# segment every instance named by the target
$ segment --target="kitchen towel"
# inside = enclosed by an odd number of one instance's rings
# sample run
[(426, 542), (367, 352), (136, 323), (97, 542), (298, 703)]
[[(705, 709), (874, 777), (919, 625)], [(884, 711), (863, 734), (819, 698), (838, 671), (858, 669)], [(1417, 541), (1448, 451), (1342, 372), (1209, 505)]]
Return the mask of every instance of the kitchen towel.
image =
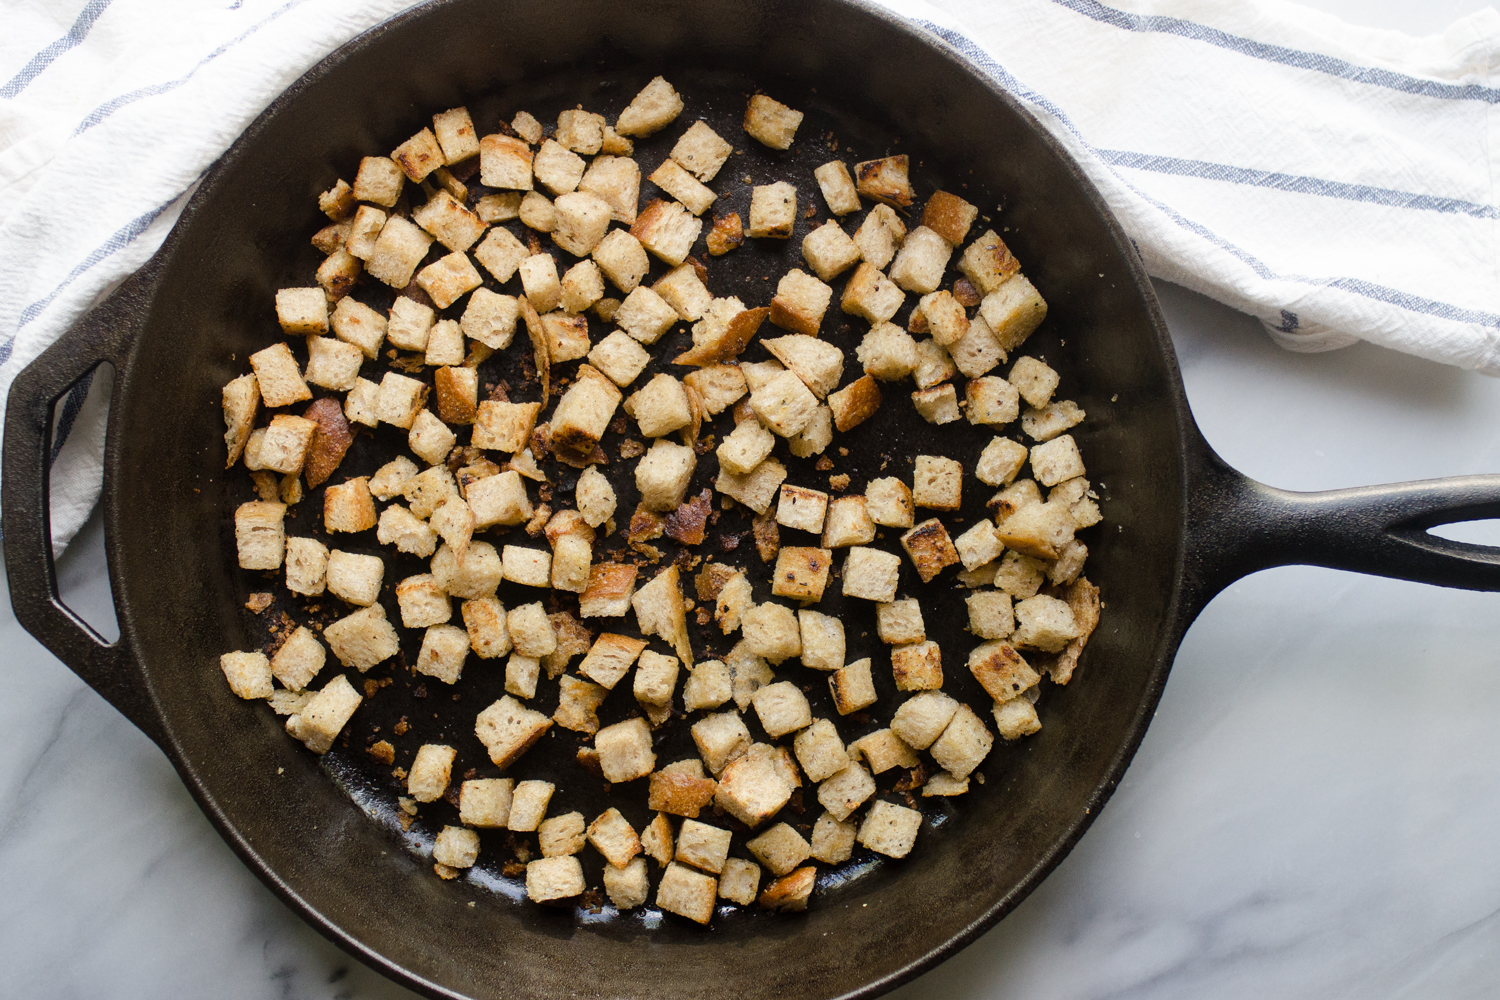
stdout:
[[(1366, 341), (1493, 375), (1500, 370), (1500, 15), (1490, 7), (1424, 39), (1359, 27), (1281, 0), (885, 0), (886, 6), (961, 54), (1020, 100), (1076, 157), (1111, 205), (1152, 275), (1184, 285), (1260, 318), (1275, 341), (1292, 350), (1321, 351)], [(9, 9), (0, 58), (0, 397), (18, 372), (158, 247), (205, 170), (275, 96), (337, 45), (412, 4), (404, 0), (84, 0), (20, 0)], [(76, 534), (98, 497), (105, 407), (100, 379), (72, 390), (60, 411), (53, 469), (53, 538), (58, 551)]]

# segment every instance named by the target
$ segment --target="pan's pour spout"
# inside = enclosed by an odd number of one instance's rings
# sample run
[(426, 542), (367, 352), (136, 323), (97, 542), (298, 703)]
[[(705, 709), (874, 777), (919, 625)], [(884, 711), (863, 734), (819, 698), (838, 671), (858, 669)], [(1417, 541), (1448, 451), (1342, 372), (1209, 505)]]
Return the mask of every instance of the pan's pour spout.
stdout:
[(1449, 523), (1500, 517), (1500, 475), (1480, 475), (1306, 493), (1278, 489), (1248, 478), (1225, 463), (1194, 429), (1197, 447), (1189, 448), (1183, 584), (1194, 616), (1215, 595), (1237, 579), (1261, 570), (1286, 565), (1312, 565), (1462, 589), (1500, 591), (1500, 548), (1455, 541), (1432, 534), (1429, 529)]

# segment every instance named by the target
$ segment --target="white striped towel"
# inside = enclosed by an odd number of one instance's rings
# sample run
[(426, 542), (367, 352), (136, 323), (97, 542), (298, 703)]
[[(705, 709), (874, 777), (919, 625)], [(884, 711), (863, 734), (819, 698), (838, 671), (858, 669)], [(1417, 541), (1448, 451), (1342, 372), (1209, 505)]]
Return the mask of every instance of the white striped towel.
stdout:
[[(1488, 8), (1427, 39), (1359, 28), (1282, 0), (932, 0), (885, 0), (890, 7), (947, 42), (1013, 92), (1080, 161), (1116, 212), (1152, 274), (1185, 285), (1260, 318), (1277, 342), (1295, 351), (1329, 350), (1363, 339), (1445, 363), (1500, 375), (1500, 14)], [(17, 372), (158, 247), (198, 178), (266, 104), (320, 58), (356, 33), (409, 6), (408, 0), (85, 0), (30, 0), (10, 10), (0, 48), (0, 257), (7, 280), (0, 289), (0, 397)], [(97, 499), (103, 407), (75, 391), (58, 430), (69, 441), (54, 460), (53, 536), (59, 548), (70, 540)]]

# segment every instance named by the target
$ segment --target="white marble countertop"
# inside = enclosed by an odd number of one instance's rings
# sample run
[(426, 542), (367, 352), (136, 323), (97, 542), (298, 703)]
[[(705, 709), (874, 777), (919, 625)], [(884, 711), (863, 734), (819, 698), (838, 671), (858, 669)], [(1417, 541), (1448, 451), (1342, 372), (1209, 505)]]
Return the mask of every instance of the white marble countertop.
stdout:
[[(1313, 569), (1292, 568), (1258, 574), (1220, 595), (1187, 634), (1155, 720), (1121, 787), (1080, 845), (1018, 910), (967, 950), (892, 997), (1200, 998), (1489, 997), (1500, 974), (1500, 671), (1493, 635), (1500, 598)], [(18, 627), (5, 597), (0, 623), (10, 695), (0, 703), (0, 787), (7, 805), (0, 823), (0, 959), (7, 995), (49, 997), (392, 998), (413, 996), (359, 964), (311, 930), (246, 870), (205, 820), (159, 750)], [(1500, 470), (1500, 382), (1362, 345), (1329, 355), (1290, 355), (1274, 347), (1253, 320), (1174, 286), (1158, 285), (1194, 411), (1208, 439), (1235, 468), (1278, 487), (1320, 489)], [(1426, 34), (1485, 4), (1471, 0), (1316, 0), (1314, 6), (1366, 24)], [(109, 612), (97, 517), (59, 567), (69, 604), (92, 621)], [(1464, 538), (1500, 542), (1500, 534), (1475, 525)]]

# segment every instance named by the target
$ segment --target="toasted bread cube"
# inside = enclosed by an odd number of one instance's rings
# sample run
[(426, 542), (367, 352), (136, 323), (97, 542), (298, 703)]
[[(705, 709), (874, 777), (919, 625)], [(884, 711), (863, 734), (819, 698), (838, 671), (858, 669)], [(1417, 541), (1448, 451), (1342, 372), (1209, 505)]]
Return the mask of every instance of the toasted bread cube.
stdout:
[(684, 264), (675, 268), (652, 285), (651, 289), (664, 302), (674, 310), (679, 318), (685, 321), (696, 321), (704, 315), (712, 301), (712, 297), (691, 264)]
[(978, 637), (984, 639), (1004, 639), (1014, 631), (1014, 621), (1010, 595), (997, 591), (983, 591), (966, 597), (969, 614), (969, 630)]
[(396, 148), (391, 154), (391, 158), (412, 182), (421, 182), (433, 171), (445, 163), (443, 151), (431, 129), (423, 128), (421, 131)]
[(749, 100), (743, 121), (744, 130), (763, 144), (773, 149), (784, 150), (790, 147), (804, 116), (802, 112), (793, 109), (763, 94), (755, 94)]
[[(432, 856), (437, 865), (445, 866), (450, 869), (462, 869), (472, 867), (477, 859), (480, 849), (478, 833), (461, 827), (445, 826), (435, 839)], [(444, 874), (445, 878), (454, 876)]]
[(715, 216), (712, 228), (704, 240), (710, 255), (720, 256), (743, 245), (744, 237), (739, 213)]
[(933, 641), (924, 641), (895, 647), (892, 651), (892, 661), (893, 675), (897, 689), (903, 691), (935, 690), (942, 687), (943, 679), (940, 647)]
[[(762, 340), (761, 344), (791, 371), (798, 376), (817, 397), (824, 398), (837, 386), (843, 370), (843, 353), (836, 347), (813, 336), (798, 335)], [(784, 287), (788, 278), (802, 274), (793, 270), (783, 280)], [(775, 319), (775, 305), (771, 318)]]
[(1086, 471), (1075, 441), (1071, 435), (1063, 435), (1048, 442), (1034, 446), (1029, 453), (1033, 473), (1040, 484), (1050, 487), (1073, 478), (1083, 476)]
[(991, 294), (1020, 270), (1020, 265), (999, 236), (992, 230), (988, 230), (967, 247), (957, 266), (982, 294)]
[(961, 491), (963, 472), (962, 464), (955, 460), (936, 456), (920, 455), (916, 458), (913, 482), (913, 500), (916, 506), (945, 510), (958, 510), (961, 505)]
[(506, 828), (513, 832), (535, 832), (540, 827), (555, 789), (552, 783), (539, 780), (524, 780), (514, 785)]
[(604, 155), (595, 158), (586, 170), (578, 184), (578, 190), (596, 196), (610, 207), (610, 218), (630, 226), (637, 220), (641, 173), (636, 161), (625, 156)]
[(875, 324), (882, 323), (891, 319), (904, 302), (904, 292), (867, 260), (861, 263), (847, 283), (841, 299), (841, 310), (848, 314), (860, 316)]
[(883, 800), (876, 800), (860, 827), (858, 838), (860, 844), (873, 851), (894, 858), (903, 858), (909, 853), (914, 843), (922, 822), (922, 816), (919, 811), (887, 802)]
[[(671, 152), (671, 158), (701, 181), (706, 182), (714, 178), (734, 148), (701, 120), (693, 123), (675, 144)], [(681, 196), (669, 190), (672, 195), (682, 201)]]
[(926, 638), (925, 626), (919, 601), (911, 598), (877, 605), (877, 628), (880, 639), (887, 644), (903, 645), (923, 642)]
[(412, 219), (420, 226), (450, 250), (461, 253), (470, 249), (484, 233), (486, 226), (482, 220), (446, 191), (439, 190), (428, 202), (412, 211)]
[(962, 779), (967, 777), (989, 753), (993, 746), (994, 738), (979, 718), (968, 705), (960, 705), (953, 718), (938, 739), (929, 749), (934, 760), (955, 778)]
[(341, 674), (305, 703), (298, 712), (288, 717), (286, 727), (289, 734), (301, 741), (313, 752), (321, 755), (328, 751), (346, 723), (363, 700), (346, 678)]
[(549, 858), (573, 856), (580, 852), (586, 842), (584, 818), (581, 813), (576, 811), (543, 820), (537, 828), (539, 847), (544, 857)]
[(1003, 739), (1013, 741), (1040, 731), (1041, 725), (1033, 704), (1026, 697), (1018, 697), (1008, 701), (994, 703), (993, 712), (997, 730)]
[(1012, 482), (1029, 456), (1028, 448), (1007, 438), (996, 437), (983, 449), (975, 468), (975, 475), (983, 483), (993, 486), (1007, 485)]
[(537, 602), (511, 609), (507, 617), (507, 631), (516, 652), (527, 657), (542, 657), (557, 649), (557, 638), (543, 605)]
[(396, 504), (385, 509), (380, 515), (377, 531), (377, 540), (384, 544), (393, 544), (400, 552), (425, 558), (431, 556), (436, 549), (438, 536), (432, 527), (412, 514), (406, 507)]
[(759, 905), (772, 911), (791, 912), (800, 912), (805, 911), (816, 881), (816, 866), (805, 866), (772, 881), (756, 898)]
[(996, 587), (1016, 600), (1024, 599), (1035, 595), (1045, 578), (1045, 565), (1039, 560), (1016, 551), (1007, 551), (998, 566), (993, 581)]
[(779, 487), (786, 477), (786, 468), (776, 458), (767, 458), (750, 473), (738, 476), (722, 468), (715, 482), (715, 489), (731, 497), (762, 516), (766, 513)]
[(387, 213), (368, 205), (361, 205), (354, 214), (344, 248), (350, 255), (362, 261), (367, 261), (374, 252), (380, 234), (388, 218)]
[(787, 823), (780, 823), (746, 843), (746, 848), (776, 876), (786, 875), (811, 856), (811, 846)]
[[(429, 333), (436, 319), (432, 308), (405, 296), (399, 296), (392, 304), (385, 327), (386, 340), (393, 346), (403, 350), (426, 352)], [(483, 296), (494, 296), (493, 292), (483, 291), (472, 298), (468, 312), (473, 312)]]
[(366, 157), (361, 160), (352, 190), (354, 199), (368, 202), (388, 208), (393, 207), (399, 198), (405, 178), (400, 166), (389, 157)]
[(501, 556), (490, 543), (470, 542), (467, 552), (461, 560), (450, 546), (443, 544), (431, 560), (430, 569), (439, 584), (451, 595), (466, 600), (492, 595), (503, 577)]
[(880, 159), (856, 163), (854, 173), (858, 193), (873, 200), (904, 208), (912, 204), (913, 192), (908, 177), (909, 158), (905, 153)]
[(501, 283), (508, 282), (515, 274), (523, 261), (530, 256), (529, 249), (505, 228), (496, 227), (489, 230), (485, 237), (474, 250), (474, 257)]
[(416, 672), (429, 676), (448, 684), (457, 683), (470, 648), (466, 630), (450, 625), (436, 625), (426, 629), (415, 668)]
[(866, 496), (846, 496), (835, 498), (831, 501), (825, 520), (821, 545), (826, 549), (866, 544), (874, 540), (876, 532), (875, 523), (870, 516)]
[(788, 439), (788, 446), (793, 455), (800, 458), (806, 458), (822, 453), (833, 440), (834, 418), (831, 406), (820, 406), (809, 423), (799, 432)]
[(507, 660), (504, 677), (504, 689), (506, 693), (521, 698), (530, 699), (535, 696), (540, 673), (540, 658), (528, 656), (513, 652)]
[(250, 356), (249, 360), (255, 374), (259, 391), (266, 406), (274, 408), (309, 399), (311, 395), (301, 375), (299, 367), (288, 346), (284, 343), (276, 343)]
[(748, 235), (752, 237), (788, 239), (792, 235), (797, 215), (797, 199), (796, 188), (788, 182), (782, 181), (772, 184), (753, 187), (749, 218)]
[(321, 287), (306, 288), (288, 288), (277, 290), (275, 297), (275, 305), (278, 321), (285, 332), (296, 335), (314, 335), (326, 333), (328, 329), (328, 297)]
[(577, 535), (568, 535), (558, 539), (555, 545), (551, 565), (551, 586), (557, 590), (581, 594), (587, 590), (592, 562), (592, 545), (588, 538)]
[(842, 216), (859, 210), (860, 204), (857, 190), (846, 166), (842, 161), (835, 160), (824, 164), (814, 170), (814, 174), (831, 214)]
[(736, 476), (744, 476), (752, 472), (770, 455), (776, 438), (757, 420), (748, 420), (739, 424), (715, 450), (722, 469)]
[(686, 863), (713, 874), (719, 874), (724, 868), (731, 842), (731, 831), (702, 823), (692, 819), (685, 819), (679, 831), (675, 857), (676, 861)]
[(882, 729), (871, 733), (851, 744), (849, 749), (851, 756), (857, 759), (862, 758), (873, 774), (880, 774), (895, 767), (910, 768), (917, 767), (920, 761), (912, 748), (889, 729)]
[(960, 778), (943, 770), (924, 783), (921, 793), (924, 798), (936, 796), (954, 796), (968, 793), (969, 787), (968, 777)]
[(873, 521), (881, 526), (908, 528), (914, 524), (914, 504), (911, 490), (899, 479), (889, 477), (872, 480), (866, 487), (866, 510)]
[(925, 226), (919, 226), (908, 234), (890, 269), (890, 280), (905, 290), (923, 294), (934, 292), (938, 288), (952, 252), (952, 247), (940, 236)]
[(785, 484), (781, 488), (776, 517), (779, 524), (800, 530), (817, 533), (822, 531), (829, 500), (828, 493)]
[(596, 733), (600, 729), (596, 711), (609, 692), (604, 687), (566, 675), (559, 677), (559, 702), (553, 716), (554, 721), (565, 728), (582, 733)]
[(355, 211), (355, 197), (349, 184), (339, 178), (329, 190), (321, 193), (318, 198), (319, 209), (335, 222), (344, 219)]
[[(833, 293), (832, 288), (823, 281), (794, 268), (779, 280), (776, 297), (772, 300), (769, 318), (772, 323), (812, 339), (816, 336)], [(830, 349), (839, 356), (841, 369), (841, 354), (838, 349), (820, 341), (815, 341), (819, 346)], [(822, 396), (834, 387), (830, 385), (818, 394)], [(826, 365), (827, 360), (819, 358), (821, 364)], [(777, 354), (790, 367), (795, 367)], [(769, 347), (770, 342), (762, 341)], [(784, 342), (790, 338), (781, 338)]]
[(657, 888), (656, 905), (664, 911), (688, 918), (706, 926), (712, 918), (719, 885), (712, 876), (700, 873), (686, 866), (674, 862), (667, 867)]
[(677, 658), (663, 655), (646, 649), (641, 654), (636, 668), (633, 685), (633, 695), (640, 704), (659, 707), (669, 705), (675, 688), (680, 668)]
[(551, 564), (551, 555), (548, 551), (512, 545), (505, 545), (502, 552), (502, 561), (504, 569), (504, 579), (521, 585), (545, 588), (550, 588)]
[[(475, 447), (515, 454), (525, 449), (529, 443), (540, 407), (539, 403), (515, 403), (486, 400), (478, 405), (471, 442)], [(557, 409), (562, 410), (561, 403)]]
[(625, 387), (634, 381), (649, 363), (650, 355), (636, 339), (617, 330), (612, 332), (591, 350), (588, 355), (589, 362), (618, 386)]
[(428, 410), (424, 409), (416, 417), (409, 432), (408, 440), (411, 450), (430, 465), (436, 465), (444, 460), (456, 441), (456, 435), (440, 420)]
[(650, 774), (655, 768), (655, 755), (652, 751), (650, 731), (645, 719), (635, 718), (600, 729), (595, 735), (595, 747), (598, 751), (600, 766), (605, 779), (613, 784), (636, 779)]
[(641, 503), (650, 510), (665, 511), (674, 510), (683, 503), (690, 480), (696, 464), (696, 457), (692, 448), (659, 437), (637, 464), (635, 474), (636, 484), (641, 496)]
[(1022, 416), (1022, 429), (1030, 437), (1040, 442), (1048, 442), (1085, 419), (1086, 413), (1071, 400), (1053, 401), (1040, 409), (1028, 409)]
[(761, 688), (754, 693), (753, 704), (763, 729), (774, 739), (812, 725), (811, 711), (807, 699), (796, 685), (788, 680)]
[(893, 716), (890, 728), (891, 732), (909, 746), (916, 749), (926, 749), (939, 737), (959, 708), (959, 703), (941, 691), (927, 690), (915, 695), (899, 706)]
[(810, 844), (812, 858), (833, 865), (847, 861), (851, 855), (857, 832), (855, 823), (837, 820), (831, 813), (824, 812), (815, 823)]
[(619, 115), (614, 130), (621, 136), (648, 136), (660, 130), (677, 118), (684, 106), (681, 98), (670, 84), (661, 76), (657, 76), (642, 89)]
[(1014, 608), (1016, 628), (1011, 638), (1015, 645), (1034, 648), (1049, 652), (1059, 652), (1072, 640), (1078, 637), (1081, 631), (1068, 604), (1053, 597), (1038, 595), (1019, 601)]
[(791, 437), (803, 429), (813, 418), (818, 408), (818, 398), (796, 374), (790, 371), (782, 371), (758, 388), (751, 390), (751, 406), (756, 414), (769, 429), (784, 437)]
[(544, 133), (543, 125), (531, 114), (524, 110), (516, 113), (510, 124), (513, 131), (526, 143), (535, 144), (541, 141)]
[(590, 570), (589, 586), (580, 598), (580, 613), (582, 617), (616, 617), (625, 615), (630, 608), (635, 589), (636, 567), (628, 564), (607, 563), (593, 565)]
[[(482, 278), (464, 253), (456, 252), (444, 257), (424, 268), (416, 277), (416, 282), (432, 299), (439, 309), (448, 308), (464, 295), (480, 287)], [(459, 358), (446, 355), (440, 358), (434, 358), (432, 342), (429, 338), (427, 364), (456, 364), (462, 362), (462, 343), (459, 339)], [(453, 334), (457, 334), (459, 327), (452, 323)]]
[(360, 532), (376, 526), (376, 517), (373, 499), (369, 492), (366, 477), (360, 477), (341, 484), (328, 486), (325, 490), (323, 515), (325, 530), (332, 532)]
[(637, 340), (645, 344), (653, 344), (675, 325), (679, 318), (675, 309), (650, 288), (645, 286), (638, 286), (626, 297), (615, 314), (614, 323)]
[(378, 425), (379, 419), (378, 415), (379, 385), (364, 378), (357, 378), (346, 396), (344, 412), (348, 422), (373, 428)]
[[(919, 307), (936, 341), (946, 347), (950, 347), (962, 340), (968, 331), (970, 324), (964, 309), (948, 290), (941, 290), (925, 294), (919, 302)], [(905, 254), (912, 247), (916, 239), (924, 230), (918, 229), (901, 253)]]
[(826, 587), (832, 563), (832, 552), (828, 549), (812, 547), (788, 547), (780, 548), (773, 576), (772, 595), (780, 597), (785, 597), (807, 602), (820, 601)]
[(830, 220), (823, 225), (810, 231), (804, 239), (802, 247), (803, 258), (823, 282), (829, 282), (861, 260), (860, 249), (835, 221)]
[(742, 640), (733, 647), (725, 659), (730, 671), (734, 702), (742, 712), (749, 709), (756, 691), (775, 680), (775, 676), (766, 660), (753, 652), (748, 643)]
[(605, 120), (603, 116), (579, 109), (563, 110), (559, 115), (555, 137), (557, 142), (572, 151), (589, 155), (597, 154), (602, 149)]
[(447, 593), (438, 585), (432, 574), (421, 574), (404, 579), (396, 586), (395, 591), (402, 618), (402, 624), (408, 628), (422, 628), (447, 622), (451, 617), (451, 603)]
[(767, 744), (752, 744), (745, 753), (725, 766), (715, 796), (715, 801), (731, 815), (753, 829), (772, 817), (786, 804), (796, 786), (780, 751)]
[(613, 230), (593, 249), (592, 257), (610, 281), (623, 292), (628, 293), (636, 288), (649, 270), (649, 260), (642, 242), (633, 231)]
[(524, 140), (500, 134), (483, 136), (480, 141), (480, 182), (488, 187), (512, 190), (529, 191), (533, 189), (533, 152)]
[(967, 415), (970, 423), (998, 426), (1013, 422), (1019, 415), (1019, 396), (1014, 386), (1006, 380), (998, 377), (988, 376), (970, 380), (966, 390), (968, 405)]
[(377, 356), (386, 331), (386, 320), (379, 313), (349, 296), (340, 300), (332, 315), (332, 330), (339, 340), (359, 348), (365, 357), (374, 360)]
[(870, 774), (861, 764), (852, 761), (819, 784), (818, 801), (831, 816), (840, 821), (844, 821), (876, 792), (876, 785)]
[(885, 268), (892, 260), (906, 237), (906, 228), (894, 211), (887, 205), (879, 204), (872, 209), (852, 238), (860, 252), (862, 259), (877, 270)]
[(518, 269), (526, 297), (539, 313), (546, 313), (557, 307), (561, 298), (561, 286), (554, 260), (550, 254), (534, 254), (520, 262)]
[(640, 213), (630, 232), (647, 251), (674, 267), (682, 264), (701, 231), (703, 222), (692, 215), (680, 203), (654, 200)]
[(671, 197), (677, 200), (695, 216), (699, 216), (711, 206), (717, 195), (675, 160), (668, 158), (647, 179)]
[(835, 617), (804, 609), (798, 612), (799, 635), (801, 646), (800, 656), (802, 664), (811, 669), (830, 671), (838, 670), (844, 666), (845, 648), (845, 635), (842, 621)]
[(554, 311), (540, 317), (550, 359), (553, 364), (579, 359), (587, 355), (590, 347), (586, 317)]
[(329, 648), (343, 665), (364, 672), (395, 655), (399, 649), (398, 637), (380, 605), (374, 604), (357, 611), (326, 627), (323, 634)]
[(602, 273), (596, 263), (591, 260), (583, 260), (569, 268), (561, 278), (560, 286), (561, 290), (560, 307), (566, 312), (574, 314), (582, 313), (601, 299), (605, 291)]
[(930, 389), (951, 379), (957, 372), (957, 368), (947, 350), (930, 338), (917, 342), (917, 366), (913, 373), (914, 380), (920, 389)]
[[(292, 538), (285, 538), (286, 585), (291, 592), (308, 596), (315, 596), (323, 593), (326, 586), (326, 572), (328, 549), (320, 542), (311, 538)], [(238, 539), (239, 517), (237, 511), (236, 526)]]
[(333, 338), (321, 337), (310, 337), (307, 342), (309, 354), (309, 360), (305, 373), (306, 381), (316, 385), (338, 391), (346, 391), (353, 388), (359, 379), (358, 371), (365, 357), (358, 347)]
[(727, 766), (747, 753), (752, 744), (750, 734), (738, 712), (731, 711), (706, 716), (691, 727), (691, 734), (702, 758), (710, 773), (716, 776), (722, 775)]
[(478, 155), (481, 148), (467, 108), (460, 106), (434, 115), (433, 133), (443, 155), (443, 162), (449, 166)]
[(1043, 362), (1031, 357), (1022, 357), (1015, 362), (1008, 379), (1030, 406), (1037, 409), (1047, 406), (1060, 380), (1058, 373)]
[(408, 502), (412, 515), (418, 518), (429, 517), (452, 497), (458, 495), (457, 487), (452, 475), (445, 466), (435, 466), (419, 474), (408, 476), (398, 488), (400, 493)]
[(573, 855), (562, 855), (530, 861), (526, 866), (526, 886), (528, 898), (537, 903), (549, 902), (573, 897), (585, 892), (586, 884), (579, 859)]
[(641, 858), (634, 858), (622, 867), (607, 865), (603, 872), (603, 884), (612, 904), (619, 910), (624, 911), (644, 905), (648, 901), (650, 887), (645, 860)]
[(977, 378), (986, 374), (1005, 358), (1005, 354), (982, 316), (976, 316), (968, 323), (966, 332), (959, 340), (947, 346), (946, 350), (953, 366), (969, 378)]
[(233, 466), (243, 453), (251, 433), (260, 402), (260, 395), (256, 378), (253, 374), (247, 374), (230, 381), (222, 389), (222, 406), (226, 427), (224, 438), (228, 454), (225, 468)]
[(1048, 570), (1048, 581), (1058, 585), (1070, 583), (1077, 579), (1082, 570), (1088, 554), (1087, 547), (1075, 539), (1061, 549), (1058, 559)]
[(800, 628), (794, 612), (786, 606), (772, 602), (766, 602), (745, 611), (742, 617), (742, 632), (745, 646), (753, 654), (778, 664), (785, 660), (799, 655), (801, 651), (800, 638)]
[(492, 659), (505, 655), (511, 651), (512, 645), (507, 628), (507, 611), (495, 596), (488, 595), (483, 597), (467, 600), (463, 604), (461, 609), (472, 651), (481, 658)]
[(636, 614), (638, 627), (643, 635), (658, 635), (670, 644), (684, 664), (691, 670), (694, 662), (687, 632), (685, 609), (680, 587), (680, 572), (674, 564), (656, 575), (653, 579), (631, 598), (631, 605)]
[[(527, 708), (507, 694), (481, 712), (476, 720), (476, 734), (488, 750), (491, 760), (502, 769), (515, 761), (551, 727), (552, 721), (545, 715)], [(533, 785), (546, 783), (521, 782), (516, 788), (512, 803), (510, 830), (522, 830), (527, 828), (517, 825), (524, 802), (529, 802), (534, 793), (529, 790)], [(549, 784), (546, 797), (550, 798), (551, 788)]]
[(1046, 317), (1047, 306), (1040, 294), (1024, 275), (1017, 273), (986, 295), (980, 306), (980, 313), (991, 328), (1002, 348), (1008, 352), (1016, 350)]
[(992, 521), (982, 520), (963, 533), (954, 541), (954, 545), (966, 569), (973, 570), (1000, 557), (1003, 545)]
[(978, 214), (977, 207), (954, 195), (944, 191), (937, 191), (929, 199), (922, 214), (922, 225), (934, 231), (948, 243), (955, 246), (962, 242)]
[(514, 779), (473, 779), (464, 781), (460, 787), (459, 805), (461, 822), (472, 827), (502, 829), (506, 827), (511, 811)]
[(417, 266), (426, 255), (433, 239), (416, 225), (399, 216), (392, 216), (383, 226), (366, 262), (366, 272), (393, 288), (402, 289), (410, 283)]
[(444, 423), (473, 424), (477, 412), (478, 375), (476, 369), (460, 367), (446, 366), (438, 369), (434, 379), (440, 417)]
[(301, 471), (318, 429), (318, 424), (309, 419), (283, 414), (273, 416), (269, 425), (259, 439), (256, 451), (257, 465), (261, 468), (288, 475), (295, 475)]
[(557, 210), (553, 202), (540, 192), (532, 191), (524, 194), (518, 209), (518, 217), (525, 226), (540, 233), (552, 233), (558, 226)]
[(865, 658), (849, 664), (835, 671), (829, 678), (829, 682), (835, 705), (841, 715), (847, 715), (872, 705), (877, 699), (872, 677), (871, 659)]
[(730, 670), (722, 661), (710, 660), (699, 662), (690, 674), (683, 691), (684, 705), (687, 712), (720, 707), (732, 697), (732, 680)]
[(960, 558), (945, 528), (938, 519), (933, 518), (914, 527), (902, 535), (901, 541), (924, 583), (930, 582), (946, 567), (959, 563)]
[(456, 750), (448, 746), (436, 744), (425, 744), (419, 748), (407, 777), (408, 794), (417, 801), (425, 803), (433, 802), (442, 797), (450, 782), (452, 765), (456, 757)]
[(615, 868), (624, 868), (642, 850), (641, 843), (633, 828), (618, 809), (612, 807), (596, 818), (587, 828), (586, 835), (588, 842)]
[(798, 733), (794, 741), (795, 752), (799, 763), (810, 782), (820, 782), (836, 774), (849, 764), (849, 759), (844, 744), (832, 722), (826, 719), (820, 719)]
[(958, 421), (962, 416), (957, 400), (956, 391), (951, 384), (944, 384), (933, 388), (919, 390), (911, 394), (914, 407), (921, 416), (931, 424), (941, 425)]
[[(557, 218), (553, 239), (564, 250), (581, 258), (593, 250), (603, 238), (608, 230), (613, 211), (608, 202), (588, 192), (575, 191), (559, 196), (555, 203)], [(602, 297), (602, 283), (599, 291)]]
[(629, 637), (605, 632), (595, 641), (579, 667), (579, 673), (607, 689), (612, 689), (629, 670), (646, 646), (646, 642)]
[(233, 693), (240, 698), (248, 700), (268, 698), (273, 694), (272, 669), (269, 661), (263, 653), (234, 651), (220, 656), (220, 666)]
[(900, 559), (893, 554), (862, 546), (854, 546), (849, 549), (843, 575), (842, 592), (844, 596), (860, 598), (880, 602), (889, 602), (894, 600), (899, 577)]
[(736, 858), (726, 858), (718, 882), (719, 897), (742, 906), (754, 902), (757, 894), (761, 873), (760, 866), (748, 861)]
[(586, 456), (601, 439), (622, 397), (618, 388), (602, 374), (584, 366), (580, 370), (580, 376), (567, 390), (554, 411), (551, 423), (552, 440), (554, 447), (560, 447)]
[(617, 500), (614, 490), (607, 478), (594, 467), (591, 466), (580, 475), (575, 492), (575, 498), (580, 512), (590, 527), (598, 527), (608, 521), (615, 511)]
[(423, 408), (428, 392), (428, 387), (420, 381), (388, 371), (381, 380), (377, 409), (381, 421), (409, 431)]

